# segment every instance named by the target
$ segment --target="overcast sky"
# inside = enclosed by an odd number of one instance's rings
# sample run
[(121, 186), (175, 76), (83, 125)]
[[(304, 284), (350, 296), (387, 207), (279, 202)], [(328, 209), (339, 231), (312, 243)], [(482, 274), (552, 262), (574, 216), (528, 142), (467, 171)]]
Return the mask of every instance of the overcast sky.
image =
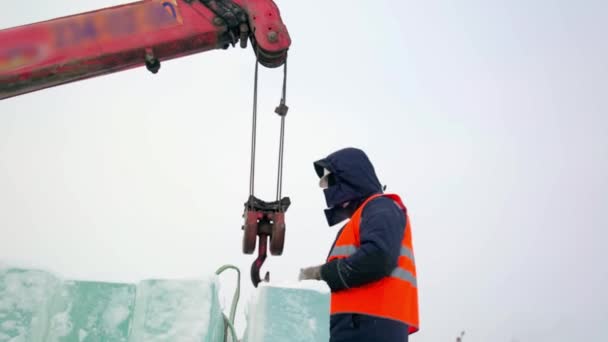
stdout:
[[(273, 280), (296, 280), (300, 267), (322, 263), (338, 227), (328, 228), (323, 215), (324, 203), (311, 162), (341, 147), (354, 146), (366, 150), (388, 190), (401, 194), (410, 211), (419, 278), (421, 331), (410, 340), (420, 342), (452, 341), (464, 328), (467, 342), (608, 341), (608, 268), (605, 247), (608, 236), (608, 49), (606, 42), (608, 4), (604, 1), (333, 1), (321, 4), (299, 1), (277, 1), (293, 41), (289, 64), (284, 192), (294, 202), (287, 214), (287, 236), (284, 256), (270, 257), (265, 266)], [(243, 301), (253, 292), (248, 269), (254, 257), (241, 254), (241, 213), (248, 194), (253, 65), (252, 51), (230, 48), (163, 63), (160, 73), (154, 76), (142, 68), (0, 101), (0, 261), (48, 270), (66, 277), (107, 281), (135, 281), (146, 278), (185, 278), (209, 273), (226, 263), (238, 265), (243, 273)], [(280, 98), (281, 69), (261, 69), (256, 196), (274, 200), (279, 121), (273, 111)], [(0, 29), (123, 3), (119, 0), (5, 2), (0, 15)], [(221, 277), (227, 291), (232, 289), (230, 276)]]

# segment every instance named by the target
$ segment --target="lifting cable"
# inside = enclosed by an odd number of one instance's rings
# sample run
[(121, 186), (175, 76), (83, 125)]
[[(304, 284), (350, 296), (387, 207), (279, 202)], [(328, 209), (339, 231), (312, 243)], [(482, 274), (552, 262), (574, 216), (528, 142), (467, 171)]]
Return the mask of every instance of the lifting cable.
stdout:
[[(256, 237), (259, 241), (258, 256), (251, 266), (251, 278), (254, 286), (257, 287), (262, 278), (260, 276), (260, 269), (267, 256), (268, 241), (270, 237), (270, 252), (274, 255), (281, 255), (283, 250), (285, 230), (284, 214), (290, 204), (289, 198), (281, 198), (282, 193), (285, 129), (285, 117), (289, 109), (285, 104), (286, 98), (287, 76), (287, 68), (286, 59), (284, 63), (282, 94), (279, 106), (274, 110), (281, 118), (281, 123), (279, 141), (279, 154), (278, 158), (276, 200), (275, 202), (266, 202), (259, 199), (255, 196), (255, 172), (257, 128), (258, 94), (259, 67), (260, 61), (258, 53), (264, 53), (254, 48), (256, 60), (255, 65), (251, 142), (249, 198), (245, 206), (245, 224), (241, 227), (244, 231), (243, 244), (243, 250), (245, 254), (252, 254), (255, 249)], [(263, 281), (269, 281), (269, 275), (267, 271)]]
[(287, 60), (285, 60), (284, 65), (283, 80), (282, 95), (280, 104), (275, 111), (275, 112), (281, 116), (280, 140), (279, 147), (278, 176), (277, 174), (277, 191), (276, 200), (280, 202), (282, 189), (283, 165), (284, 143), (285, 122), (285, 118), (287, 111), (287, 106), (285, 105), (286, 99), (287, 72)]
[[(281, 118), (279, 141), (279, 150), (277, 178), (276, 200), (280, 202), (282, 193), (283, 170), (284, 148), (285, 124), (285, 119), (288, 109), (286, 105), (287, 73), (287, 60), (284, 63), (283, 77), (282, 94), (280, 104), (275, 110), (275, 111)], [(251, 144), (251, 151), (250, 178), (249, 193), (250, 197), (254, 196), (255, 171), (257, 126), (257, 114), (258, 94), (259, 64), (258, 56), (256, 51), (256, 59), (255, 63), (253, 105)]]
[(255, 73), (254, 80), (254, 87), (253, 110), (252, 126), (251, 145), (251, 149), (250, 156), (251, 160), (250, 171), (250, 180), (249, 193), (250, 197), (254, 195), (254, 189), (255, 163), (256, 141), (256, 132), (257, 116), (257, 112), (258, 74), (258, 68), (259, 64), (256, 53)]

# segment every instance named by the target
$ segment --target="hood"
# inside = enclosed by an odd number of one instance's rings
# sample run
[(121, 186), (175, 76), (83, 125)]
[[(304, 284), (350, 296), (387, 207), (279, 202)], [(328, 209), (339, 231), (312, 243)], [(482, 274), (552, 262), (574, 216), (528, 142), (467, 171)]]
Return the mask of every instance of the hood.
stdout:
[[(327, 207), (325, 211), (328, 222), (330, 226), (350, 217), (358, 205), (368, 197), (374, 194), (382, 193), (382, 186), (376, 175), (375, 170), (371, 162), (365, 153), (359, 149), (351, 147), (339, 150), (313, 163), (316, 172), (319, 177), (322, 177), (324, 173), (323, 168), (331, 172), (333, 178), (328, 189), (323, 189)], [(342, 206), (349, 201), (349, 206), (344, 207)]]

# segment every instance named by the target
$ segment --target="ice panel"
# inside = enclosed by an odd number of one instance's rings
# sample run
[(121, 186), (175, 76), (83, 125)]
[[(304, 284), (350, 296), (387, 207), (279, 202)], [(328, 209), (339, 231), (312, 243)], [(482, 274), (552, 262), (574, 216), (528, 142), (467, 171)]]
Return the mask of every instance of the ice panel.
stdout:
[(247, 315), (247, 325), (244, 337), (244, 342), (279, 342), (283, 341), (298, 342), (324, 342), (329, 341), (329, 311), (330, 299), (329, 290), (324, 283), (315, 281), (305, 281), (298, 283), (271, 284), (261, 283), (250, 303)]
[(147, 280), (140, 283), (137, 289), (136, 306), (130, 342), (214, 342), (223, 341), (224, 333), (224, 324), (218, 296), (218, 285), (216, 276), (204, 279), (196, 280)]
[(62, 285), (52, 301), (49, 331), (46, 341), (51, 342), (101, 342), (105, 341), (122, 342), (127, 342), (132, 319), (135, 299), (135, 285), (128, 284), (80, 281), (66, 281)]
[(49, 302), (61, 280), (48, 273), (37, 270), (27, 270), (15, 268), (0, 268), (0, 342), (42, 342), (46, 334), (49, 314)]

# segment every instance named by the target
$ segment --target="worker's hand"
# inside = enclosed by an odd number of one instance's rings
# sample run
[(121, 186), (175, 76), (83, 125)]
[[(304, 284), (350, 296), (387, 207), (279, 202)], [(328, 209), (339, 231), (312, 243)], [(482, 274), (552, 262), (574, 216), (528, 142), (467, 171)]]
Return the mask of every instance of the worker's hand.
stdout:
[(299, 279), (300, 281), (305, 280), (321, 280), (321, 266), (313, 266), (315, 267), (311, 267), (300, 269)]

